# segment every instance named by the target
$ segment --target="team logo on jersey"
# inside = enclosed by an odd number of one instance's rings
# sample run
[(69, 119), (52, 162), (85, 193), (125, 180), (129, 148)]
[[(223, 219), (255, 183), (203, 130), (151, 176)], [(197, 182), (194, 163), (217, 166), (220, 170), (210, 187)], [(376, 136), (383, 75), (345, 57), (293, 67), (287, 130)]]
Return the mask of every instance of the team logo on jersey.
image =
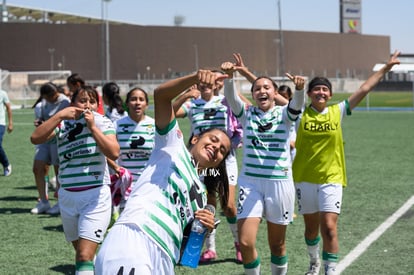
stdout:
[(176, 133), (178, 138), (181, 139), (183, 138), (183, 135), (180, 129), (179, 130), (178, 128)]
[(270, 122), (264, 125), (259, 124), (258, 127), (258, 131), (262, 133), (267, 131), (268, 130), (269, 130), (273, 127), (273, 123)]
[(338, 200), (335, 204), (335, 206), (338, 208), (336, 209), (340, 209), (340, 203)]
[(151, 125), (147, 125), (147, 130), (148, 134), (153, 134), (154, 132), (154, 126), (150, 124)]
[(204, 109), (204, 119), (207, 120), (214, 118), (217, 113), (217, 110), (214, 108), (210, 108), (208, 109)]
[(74, 128), (69, 131), (67, 138), (69, 142), (76, 140), (76, 136), (82, 133), (84, 127), (83, 124), (78, 122), (79, 123), (76, 123)]
[(140, 138), (132, 137), (136, 139), (131, 140), (130, 147), (132, 149), (137, 149), (139, 145), (140, 146), (141, 146), (145, 144), (145, 140), (144, 137), (140, 136), (138, 137)]
[(94, 232), (96, 237), (99, 238), (101, 238), (102, 234), (102, 230), (100, 229), (99, 229)]
[(257, 148), (257, 147), (261, 147), (268, 148), (269, 146), (264, 143), (258, 138), (253, 138), (251, 142), (253, 146)]

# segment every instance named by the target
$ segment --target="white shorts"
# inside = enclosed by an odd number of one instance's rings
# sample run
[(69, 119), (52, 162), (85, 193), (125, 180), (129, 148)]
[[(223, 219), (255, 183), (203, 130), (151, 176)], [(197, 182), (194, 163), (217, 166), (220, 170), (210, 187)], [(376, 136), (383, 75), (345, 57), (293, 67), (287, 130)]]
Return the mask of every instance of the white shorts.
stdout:
[(340, 214), (342, 199), (343, 188), (341, 184), (335, 184), (331, 183), (323, 184), (315, 184), (306, 182), (303, 182), (295, 184), (296, 189), (296, 193), (298, 205), (298, 212), (301, 214), (310, 214), (318, 212), (330, 212)]
[(162, 250), (140, 230), (138, 226), (131, 224), (115, 224), (111, 229), (100, 248), (95, 263), (95, 274), (103, 275), (124, 274), (131, 274), (150, 275), (154, 274), (167, 275), (174, 274), (174, 265), (168, 255)]
[(58, 152), (56, 143), (42, 143), (44, 144), (39, 144), (35, 146), (35, 154), (34, 159), (43, 161), (48, 164), (51, 165), (59, 165)]
[(292, 180), (271, 180), (255, 179), (253, 180), (242, 177), (239, 180), (239, 193), (237, 218), (240, 219), (252, 217), (263, 217), (268, 221), (275, 224), (288, 225), (293, 219), (295, 195), (294, 185)]
[(108, 185), (103, 185), (103, 186), (79, 192), (74, 192), (68, 191), (62, 188), (59, 189), (59, 203), (62, 222), (65, 235), (67, 241), (71, 242), (80, 238), (87, 239), (97, 243), (101, 243), (107, 230), (111, 216), (111, 207), (112, 203), (110, 189)]
[(229, 185), (235, 186), (237, 185), (238, 171), (238, 166), (236, 157), (236, 153), (235, 149), (231, 149), (230, 152), (225, 161), (226, 161), (226, 168), (228, 179)]

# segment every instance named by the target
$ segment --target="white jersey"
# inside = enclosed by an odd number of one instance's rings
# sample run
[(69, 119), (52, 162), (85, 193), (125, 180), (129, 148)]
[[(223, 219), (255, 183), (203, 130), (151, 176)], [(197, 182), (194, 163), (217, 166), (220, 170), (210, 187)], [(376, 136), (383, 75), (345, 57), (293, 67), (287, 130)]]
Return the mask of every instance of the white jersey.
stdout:
[(120, 146), (120, 156), (117, 161), (117, 164), (129, 170), (133, 177), (133, 181), (137, 181), (148, 161), (154, 146), (155, 123), (153, 118), (146, 116), (143, 120), (138, 123), (127, 116), (114, 122), (116, 131), (117, 139)]
[[(176, 120), (170, 123), (165, 132), (161, 133), (157, 130), (155, 136), (155, 146), (145, 169), (136, 183), (123, 211), (116, 224), (135, 224), (158, 246), (169, 256), (174, 264), (178, 263), (184, 228), (193, 220), (195, 211), (203, 208), (207, 201), (205, 187), (200, 181), (196, 168), (193, 163), (191, 156), (186, 147), (183, 140), (183, 135)], [(137, 247), (136, 253), (145, 253)]]
[(289, 117), (287, 111), (287, 106), (275, 106), (267, 112), (264, 112), (258, 108), (253, 106), (248, 106), (242, 113), (239, 119), (243, 127), (244, 132), (243, 139), (244, 148), (243, 153), (243, 160), (242, 169), (240, 175), (247, 177), (273, 179), (289, 179), (291, 175), (291, 161), (289, 140), (292, 121)]
[(107, 116), (111, 121), (115, 122), (115, 121), (124, 117), (128, 116), (128, 114), (125, 110), (122, 114), (118, 112), (119, 111), (115, 108), (111, 109), (108, 107), (105, 112), (105, 116)]
[[(73, 188), (90, 187), (100, 185), (110, 184), (110, 178), (106, 158), (100, 150), (87, 125), (83, 115), (77, 120), (63, 120), (55, 130), (58, 145), (59, 167), (59, 182), (62, 188)], [(115, 134), (115, 129), (113, 124), (109, 119), (104, 116), (94, 112), (94, 119), (96, 125), (104, 135)]]

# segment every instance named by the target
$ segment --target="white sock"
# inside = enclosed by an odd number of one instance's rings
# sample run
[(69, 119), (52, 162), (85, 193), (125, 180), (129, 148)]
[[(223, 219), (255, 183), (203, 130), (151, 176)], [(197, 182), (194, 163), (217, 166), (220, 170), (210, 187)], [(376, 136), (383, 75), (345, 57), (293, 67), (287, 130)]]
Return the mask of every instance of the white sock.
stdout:
[(230, 223), (229, 222), (229, 227), (233, 236), (234, 240), (234, 242), (239, 243), (238, 234), (238, 232), (237, 223), (232, 224)]
[(206, 245), (206, 249), (211, 250), (215, 252), (216, 252), (215, 239), (216, 230), (215, 228), (212, 232), (207, 235), (205, 243)]
[(312, 246), (309, 246), (308, 244), (307, 248), (308, 252), (311, 262), (313, 262), (313, 263), (317, 261), (319, 261), (319, 244), (316, 245)]
[(253, 268), (246, 269), (246, 267), (244, 270), (246, 275), (260, 275), (260, 263), (257, 267)]
[(75, 275), (94, 275), (94, 271), (92, 270), (88, 270), (86, 271), (77, 271), (76, 270)]
[(277, 265), (273, 263), (271, 263), (271, 274), (274, 275), (286, 275), (287, 273), (288, 267), (288, 263), (287, 263), (283, 265)]
[(324, 260), (325, 275), (335, 275), (337, 274), (336, 271), (337, 262), (333, 262)]

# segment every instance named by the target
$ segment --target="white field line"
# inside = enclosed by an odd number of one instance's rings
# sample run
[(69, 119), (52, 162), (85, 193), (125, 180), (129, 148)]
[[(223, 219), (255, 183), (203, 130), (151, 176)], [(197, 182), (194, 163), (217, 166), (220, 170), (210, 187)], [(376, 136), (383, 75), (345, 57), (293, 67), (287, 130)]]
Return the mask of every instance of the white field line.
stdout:
[(395, 212), (386, 220), (378, 227), (372, 232), (360, 243), (344, 257), (342, 261), (340, 261), (336, 269), (339, 274), (345, 270), (349, 266), (362, 254), (367, 250), (370, 245), (375, 241), (389, 228), (403, 215), (414, 205), (414, 194), (410, 199), (406, 201), (402, 207)]

